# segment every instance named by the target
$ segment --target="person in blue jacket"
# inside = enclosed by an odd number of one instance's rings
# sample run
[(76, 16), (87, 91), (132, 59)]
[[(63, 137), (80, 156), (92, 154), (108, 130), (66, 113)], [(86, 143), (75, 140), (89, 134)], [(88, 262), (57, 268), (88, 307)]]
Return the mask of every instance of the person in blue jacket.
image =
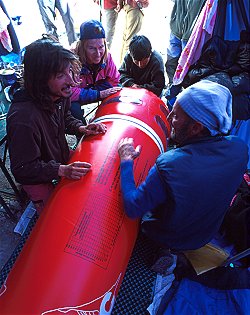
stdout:
[(149, 172), (145, 180), (140, 186), (136, 188), (133, 173), (133, 160), (141, 154), (141, 145), (134, 146), (134, 139), (130, 138), (121, 139), (118, 148), (120, 158), (121, 186), (125, 212), (131, 219), (142, 218), (141, 225), (142, 232), (161, 247), (178, 251), (196, 249), (201, 247), (210, 241), (218, 231), (232, 199), (236, 191), (243, 179), (243, 175), (247, 168), (248, 154), (247, 145), (236, 136), (225, 136), (230, 129), (232, 122), (232, 95), (226, 87), (207, 80), (203, 80), (187, 88), (180, 93), (168, 117), (171, 128), (170, 140), (176, 144), (174, 148), (160, 155)]

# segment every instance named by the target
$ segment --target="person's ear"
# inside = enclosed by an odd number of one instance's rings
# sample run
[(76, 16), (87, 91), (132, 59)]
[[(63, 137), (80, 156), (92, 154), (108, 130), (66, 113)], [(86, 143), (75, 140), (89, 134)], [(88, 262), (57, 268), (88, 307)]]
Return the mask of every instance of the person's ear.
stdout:
[(191, 136), (195, 136), (200, 135), (203, 131), (204, 127), (201, 123), (197, 122), (195, 122), (191, 125), (190, 132)]

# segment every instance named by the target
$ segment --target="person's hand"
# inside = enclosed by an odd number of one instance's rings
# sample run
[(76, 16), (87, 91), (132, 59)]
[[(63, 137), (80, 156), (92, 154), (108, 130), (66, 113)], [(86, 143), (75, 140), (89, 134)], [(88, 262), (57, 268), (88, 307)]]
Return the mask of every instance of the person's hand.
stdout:
[(100, 91), (100, 98), (103, 99), (121, 90), (122, 88), (123, 87), (116, 86), (102, 91)]
[(124, 4), (123, 0), (118, 0), (117, 3), (117, 5), (115, 9), (114, 9), (118, 14), (120, 12), (124, 5)]
[(91, 123), (86, 126), (80, 126), (79, 128), (79, 132), (80, 132), (86, 135), (86, 136), (90, 135), (105, 134), (107, 130), (107, 126), (105, 124), (101, 123)]
[(139, 156), (141, 151), (141, 145), (138, 145), (135, 149), (134, 146), (134, 142), (133, 138), (124, 138), (120, 140), (118, 147), (118, 151), (121, 161), (128, 160), (133, 160)]
[(90, 163), (77, 161), (78, 162), (74, 162), (68, 165), (61, 165), (59, 166), (58, 175), (61, 177), (65, 177), (69, 179), (78, 180), (82, 178), (84, 176), (91, 170), (91, 166), (92, 166)]
[(121, 11), (122, 7), (119, 5), (118, 4), (114, 10), (117, 14), (118, 13)]
[(140, 85), (134, 84), (130, 87), (135, 88), (140, 88)]

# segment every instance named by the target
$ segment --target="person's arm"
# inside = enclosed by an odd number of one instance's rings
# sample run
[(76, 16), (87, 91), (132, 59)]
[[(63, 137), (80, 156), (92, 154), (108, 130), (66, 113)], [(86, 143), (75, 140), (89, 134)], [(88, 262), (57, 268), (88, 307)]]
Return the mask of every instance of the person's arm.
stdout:
[[(13, 135), (16, 134), (16, 135), (10, 142), (10, 148), (11, 169), (14, 176), (17, 182), (21, 184), (32, 185), (52, 182), (52, 180), (58, 179), (63, 176), (69, 179), (76, 180), (80, 179), (88, 173), (91, 169), (91, 163), (77, 161), (67, 165), (64, 165), (53, 160), (46, 163), (41, 158), (40, 147), (34, 139), (31, 134), (30, 130), (26, 129), (26, 131), (22, 128), (17, 128)], [(21, 134), (25, 135), (25, 141), (17, 136), (17, 134)], [(25, 148), (26, 144), (28, 144), (28, 148)]]
[[(101, 90), (95, 90), (91, 88), (87, 89), (88, 88), (82, 88), (77, 91), (76, 87), (73, 96), (72, 94), (71, 101), (76, 101), (83, 105), (99, 101), (115, 93), (120, 90), (122, 90), (120, 86), (109, 87), (108, 89), (109, 83), (102, 83), (100, 89)], [(108, 86), (107, 87), (107, 88), (104, 87)]]
[(133, 219), (142, 217), (146, 213), (154, 210), (155, 208), (166, 200), (166, 192), (164, 186), (160, 177), (157, 170), (156, 166), (153, 166), (149, 172), (145, 181), (137, 188), (135, 184), (133, 170), (133, 161), (140, 153), (140, 145), (134, 150), (133, 139), (129, 138), (125, 138), (120, 141), (118, 149), (119, 154), (121, 161), (120, 167), (121, 179), (121, 187), (125, 211), (128, 216)]
[(100, 100), (100, 91), (97, 90), (92, 88), (82, 88), (79, 86), (77, 86), (72, 88), (72, 92), (73, 92), (71, 96), (71, 101), (76, 101), (82, 104), (87, 104), (95, 102), (99, 100)]
[(86, 126), (80, 126), (78, 131), (86, 136), (92, 135), (105, 134), (107, 130), (107, 126), (105, 124), (101, 123), (91, 123)]
[(152, 92), (158, 96), (160, 96), (165, 85), (165, 78), (164, 73), (161, 69), (157, 68), (159, 69), (153, 69), (153, 71), (151, 73), (151, 82), (149, 83), (141, 84), (140, 87), (143, 88), (144, 88)]
[(144, 88), (152, 92), (158, 96), (160, 96), (165, 85), (165, 84), (164, 64), (161, 55), (160, 54), (154, 51), (152, 54), (150, 62), (148, 65), (147, 75), (148, 77), (145, 84), (141, 84), (140, 87)]
[(147, 8), (149, 4), (149, 0), (136, 0), (137, 4), (140, 9), (145, 8)]
[(94, 85), (90, 86), (82, 87), (81, 84), (72, 88), (71, 101), (76, 101), (83, 105), (86, 104), (95, 102), (101, 100), (110, 95), (115, 93), (122, 88), (118, 87), (120, 75), (118, 71), (110, 54), (108, 56), (107, 63), (105, 69), (100, 71), (101, 75), (101, 79), (97, 80)]
[(39, 134), (37, 134), (31, 126), (16, 123), (9, 128), (8, 133), (8, 141), (11, 165), (11, 170), (17, 182), (21, 184), (29, 184), (46, 183), (50, 182), (54, 179), (58, 179), (58, 171), (60, 164), (53, 160), (46, 163), (41, 158), (41, 139)]
[(133, 79), (131, 72), (131, 68), (133, 63), (131, 56), (127, 53), (126, 56), (125, 56), (121, 66), (119, 69), (120, 75), (120, 83), (125, 87), (130, 87), (134, 85), (135, 83), (134, 77)]
[(65, 177), (69, 179), (75, 180), (79, 180), (84, 176), (90, 171), (92, 166), (90, 163), (86, 162), (83, 162), (77, 161), (66, 165), (60, 165), (58, 171), (58, 175), (61, 177)]
[[(103, 79), (104, 80), (110, 84), (110, 86), (115, 87), (119, 85), (120, 75), (119, 71), (118, 71), (116, 66), (110, 53), (108, 53), (108, 56), (106, 61), (106, 65), (104, 69), (104, 76), (103, 78), (99, 78), (103, 83)], [(95, 85), (98, 90), (98, 79)]]
[[(58, 171), (58, 175), (61, 177), (65, 177), (69, 179), (78, 180), (79, 180), (84, 176), (90, 171), (92, 166), (91, 164), (87, 162), (75, 161), (75, 162), (65, 165), (60, 164)], [(92, 135), (105, 134), (107, 130), (107, 128), (105, 124), (99, 123), (91, 123), (86, 126), (80, 126), (78, 130), (79, 133), (84, 135), (87, 136)]]
[(117, 0), (117, 5), (115, 9), (116, 12), (119, 13), (123, 7), (124, 5), (124, 0)]

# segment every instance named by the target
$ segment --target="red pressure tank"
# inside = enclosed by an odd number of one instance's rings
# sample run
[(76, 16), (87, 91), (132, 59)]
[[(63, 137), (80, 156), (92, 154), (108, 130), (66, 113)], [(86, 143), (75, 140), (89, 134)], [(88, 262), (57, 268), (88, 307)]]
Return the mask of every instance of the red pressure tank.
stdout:
[(78, 181), (63, 179), (57, 186), (11, 271), (0, 293), (0, 314), (5, 315), (62, 314), (95, 314), (106, 315), (110, 314), (120, 287), (138, 232), (139, 220), (131, 220), (124, 214), (120, 192), (119, 157), (117, 151), (118, 144), (121, 138), (128, 137), (134, 137), (135, 145), (142, 144), (142, 154), (134, 161), (135, 180), (138, 184), (144, 179), (157, 156), (166, 149), (166, 139), (169, 134), (169, 126), (166, 118), (168, 111), (163, 101), (152, 93), (143, 89), (123, 88), (122, 90), (104, 100), (96, 112), (95, 121), (107, 124), (107, 134), (86, 137), (78, 146), (70, 161), (84, 161), (92, 163), (92, 170), (84, 177)]

